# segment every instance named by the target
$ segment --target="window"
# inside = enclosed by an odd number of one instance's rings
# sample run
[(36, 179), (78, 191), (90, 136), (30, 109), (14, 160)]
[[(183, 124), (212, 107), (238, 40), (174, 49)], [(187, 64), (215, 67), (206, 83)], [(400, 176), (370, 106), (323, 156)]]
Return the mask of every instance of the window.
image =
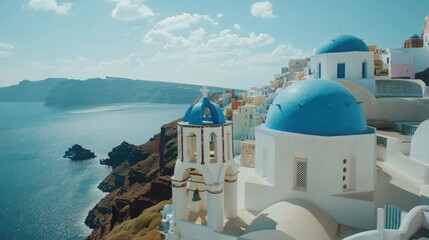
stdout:
[(345, 63), (338, 63), (337, 66), (337, 78), (345, 78)]
[(321, 78), (321, 63), (319, 63), (318, 66), (318, 78)]
[(295, 188), (297, 190), (306, 191), (307, 189), (307, 159), (296, 159), (295, 162), (295, 180), (294, 178)]
[(367, 64), (365, 60), (363, 63), (362, 61), (362, 78), (367, 78)]
[(388, 56), (387, 58), (387, 64), (389, 64), (389, 60), (390, 60)]

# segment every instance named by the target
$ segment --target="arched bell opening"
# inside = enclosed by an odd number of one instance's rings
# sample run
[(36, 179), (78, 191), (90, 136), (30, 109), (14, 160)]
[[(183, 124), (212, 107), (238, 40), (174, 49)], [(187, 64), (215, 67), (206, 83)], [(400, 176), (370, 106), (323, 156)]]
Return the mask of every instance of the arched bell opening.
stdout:
[(203, 124), (213, 124), (213, 119), (212, 117), (213, 115), (211, 111), (212, 111), (209, 107), (205, 107), (203, 113), (203, 118), (202, 116)]
[(188, 221), (194, 223), (203, 225), (207, 225), (207, 192), (205, 178), (200, 172), (195, 169), (189, 169), (189, 174), (187, 180), (187, 206), (189, 210), (188, 215)]
[(196, 134), (192, 132), (188, 134), (187, 139), (188, 146), (187, 153), (187, 158), (188, 162), (192, 163), (196, 163), (197, 154), (196, 151)]
[(210, 150), (210, 163), (217, 163), (219, 158), (218, 157), (218, 138), (216, 134), (217, 133), (212, 132), (210, 138), (210, 144), (209, 142)]

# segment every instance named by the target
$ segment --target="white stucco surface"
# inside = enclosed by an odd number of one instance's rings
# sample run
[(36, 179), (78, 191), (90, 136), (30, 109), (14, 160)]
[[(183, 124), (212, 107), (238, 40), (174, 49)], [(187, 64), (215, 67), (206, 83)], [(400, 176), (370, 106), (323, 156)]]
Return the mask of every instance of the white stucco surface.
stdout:
[(429, 164), (429, 120), (425, 120), (427, 121), (422, 122), (419, 126), (415, 132), (411, 143), (410, 158), (412, 158), (423, 162), (427, 164)]

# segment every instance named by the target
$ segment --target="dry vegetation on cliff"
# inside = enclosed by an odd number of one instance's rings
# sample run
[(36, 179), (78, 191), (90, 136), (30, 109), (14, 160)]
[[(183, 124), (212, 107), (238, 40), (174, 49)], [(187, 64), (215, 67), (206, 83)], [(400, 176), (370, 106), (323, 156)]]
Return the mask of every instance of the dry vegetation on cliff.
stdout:
[(152, 207), (145, 209), (141, 215), (136, 218), (122, 223), (116, 226), (105, 238), (107, 240), (115, 240), (119, 239), (126, 240), (138, 240), (142, 239), (161, 240), (161, 238), (158, 232), (160, 223), (162, 218), (160, 211), (161, 211), (165, 204), (171, 204), (171, 201), (167, 200), (159, 203)]

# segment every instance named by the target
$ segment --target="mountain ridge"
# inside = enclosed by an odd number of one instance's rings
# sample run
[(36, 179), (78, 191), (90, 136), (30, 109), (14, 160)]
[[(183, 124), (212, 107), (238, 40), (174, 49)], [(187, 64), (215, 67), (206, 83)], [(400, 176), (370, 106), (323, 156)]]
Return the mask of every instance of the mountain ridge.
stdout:
[[(176, 104), (192, 103), (196, 97), (200, 95), (200, 85), (167, 82), (144, 80), (136, 80), (124, 78), (107, 77), (105, 78), (92, 78), (84, 80), (79, 80), (64, 78), (50, 78), (38, 81), (23, 80), (19, 84), (6, 87), (0, 87), (0, 102), (44, 102), (45, 106), (68, 107), (75, 107), (93, 105), (99, 105), (119, 103), (146, 102)], [(227, 88), (215, 87), (209, 87), (211, 91), (220, 92)]]

